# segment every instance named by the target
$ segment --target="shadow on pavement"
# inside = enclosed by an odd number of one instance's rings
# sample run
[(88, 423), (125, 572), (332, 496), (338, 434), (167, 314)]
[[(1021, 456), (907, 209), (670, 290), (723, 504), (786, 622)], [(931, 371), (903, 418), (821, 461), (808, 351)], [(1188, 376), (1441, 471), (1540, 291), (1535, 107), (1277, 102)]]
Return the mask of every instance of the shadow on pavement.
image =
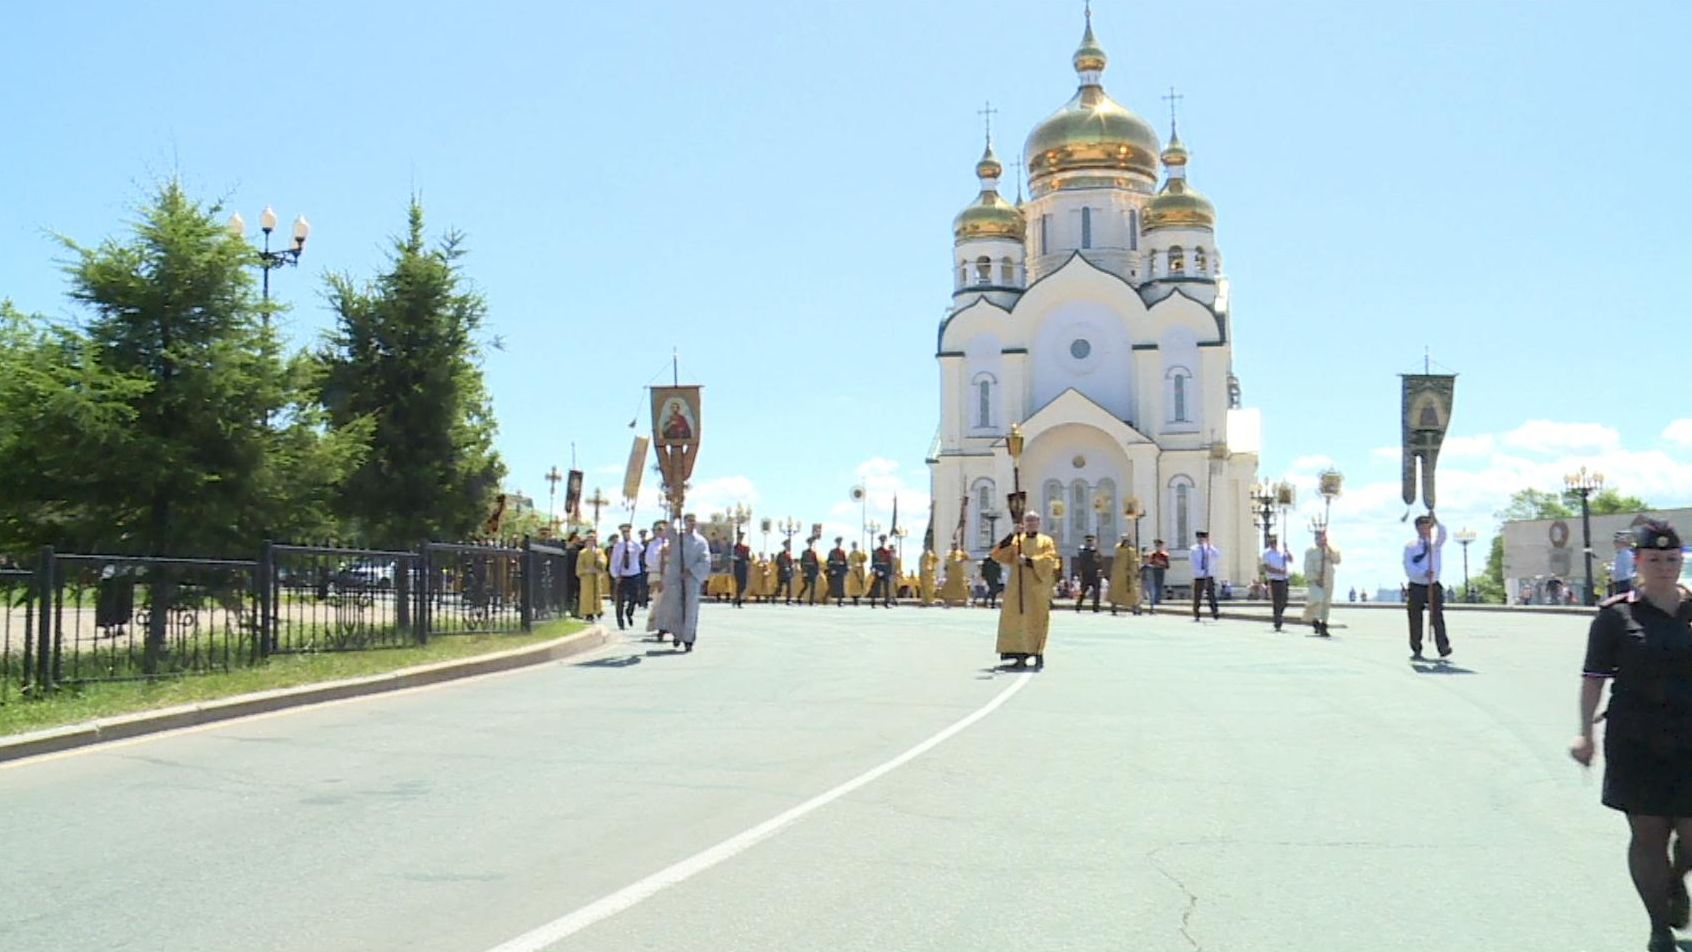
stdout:
[(641, 655), (627, 655), (619, 657), (604, 658), (582, 663), (577, 667), (612, 668), (620, 668), (639, 664), (642, 660)]
[(1450, 662), (1428, 661), (1419, 661), (1411, 660), (1410, 665), (1417, 673), (1442, 675), (1473, 674), (1477, 672), (1472, 669), (1465, 668)]
[(1031, 674), (1038, 673), (1043, 669), (1032, 666), (1019, 666), (1011, 662), (1006, 662), (998, 665), (980, 669), (977, 680), (991, 680), (1002, 674)]

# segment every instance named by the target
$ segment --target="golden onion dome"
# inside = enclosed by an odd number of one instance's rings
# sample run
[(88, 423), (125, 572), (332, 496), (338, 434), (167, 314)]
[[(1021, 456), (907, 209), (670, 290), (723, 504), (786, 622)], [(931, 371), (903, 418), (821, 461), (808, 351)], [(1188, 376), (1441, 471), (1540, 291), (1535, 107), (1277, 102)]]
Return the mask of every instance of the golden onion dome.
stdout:
[(1037, 195), (1065, 183), (1052, 183), (1050, 178), (1058, 173), (1086, 170), (1133, 174), (1148, 183), (1156, 182), (1159, 139), (1149, 123), (1111, 98), (1102, 87), (1099, 77), (1109, 60), (1093, 35), (1089, 19), (1086, 31), (1073, 59), (1080, 83), (1074, 98), (1032, 130), (1025, 143), (1024, 156), (1031, 186)]
[(1213, 204), (1186, 180), (1185, 168), (1190, 156), (1174, 132), (1163, 154), (1163, 161), (1170, 173), (1162, 189), (1147, 205), (1142, 220), (1144, 228), (1149, 231), (1164, 228), (1193, 228), (1213, 230), (1215, 225), (1215, 210)]
[(998, 182), (1003, 170), (989, 140), (982, 156), (976, 165), (976, 173), (981, 183), (981, 192), (975, 201), (954, 219), (954, 237), (956, 242), (987, 238), (1008, 239), (1018, 241), (1024, 241), (1026, 221), (1023, 212), (1000, 196), (997, 190)]

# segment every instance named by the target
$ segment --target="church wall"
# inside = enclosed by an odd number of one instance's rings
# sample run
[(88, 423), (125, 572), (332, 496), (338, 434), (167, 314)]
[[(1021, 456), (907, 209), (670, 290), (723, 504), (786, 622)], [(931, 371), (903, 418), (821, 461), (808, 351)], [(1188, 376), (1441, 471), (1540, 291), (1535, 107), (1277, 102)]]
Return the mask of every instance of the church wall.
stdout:
[(1123, 318), (1106, 305), (1093, 301), (1082, 300), (1064, 303), (1043, 315), (1031, 349), (1035, 376), (1031, 407), (1036, 410), (1072, 387), (1101, 405), (1119, 419), (1132, 419), (1137, 415), (1132, 342)]

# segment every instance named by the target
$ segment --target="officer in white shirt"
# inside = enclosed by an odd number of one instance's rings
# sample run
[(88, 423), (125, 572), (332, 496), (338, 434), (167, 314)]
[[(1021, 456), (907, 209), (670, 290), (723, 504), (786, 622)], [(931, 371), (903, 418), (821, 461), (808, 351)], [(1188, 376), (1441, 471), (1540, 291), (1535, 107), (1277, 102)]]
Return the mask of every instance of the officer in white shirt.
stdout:
[(1632, 590), (1635, 571), (1632, 533), (1625, 532), (1617, 532), (1614, 537), (1615, 555), (1612, 567), (1609, 595), (1628, 593)]
[(1422, 653), (1423, 633), (1422, 613), (1425, 607), (1429, 614), (1436, 647), (1441, 658), (1449, 657), (1452, 650), (1447, 635), (1443, 611), (1443, 587), (1438, 583), (1442, 566), (1441, 549), (1447, 538), (1446, 529), (1431, 512), (1415, 519), (1418, 538), (1405, 546), (1404, 565), (1408, 583), (1409, 634), (1413, 660), (1425, 660)]
[(631, 537), (632, 525), (626, 523), (619, 526), (620, 535), (613, 546), (610, 571), (614, 581), (618, 629), (623, 630), (626, 624), (632, 627), (634, 610), (639, 598), (640, 583), (644, 578), (644, 548), (641, 543)]
[(1283, 619), (1288, 599), (1289, 568), (1291, 557), (1290, 552), (1277, 542), (1277, 536), (1271, 533), (1266, 536), (1267, 547), (1260, 557), (1260, 568), (1270, 588), (1274, 631), (1283, 631)]
[(666, 545), (666, 521), (658, 520), (653, 525), (650, 539), (646, 541), (643, 562), (647, 577), (642, 587), (641, 607), (649, 607), (655, 582), (661, 588), (661, 557)]
[(1195, 531), (1196, 542), (1189, 552), (1189, 560), (1193, 573), (1193, 619), (1196, 623), (1200, 621), (1201, 594), (1207, 593), (1213, 621), (1220, 618), (1216, 587), (1216, 575), (1221, 563), (1221, 554), (1219, 549), (1209, 543), (1208, 531)]

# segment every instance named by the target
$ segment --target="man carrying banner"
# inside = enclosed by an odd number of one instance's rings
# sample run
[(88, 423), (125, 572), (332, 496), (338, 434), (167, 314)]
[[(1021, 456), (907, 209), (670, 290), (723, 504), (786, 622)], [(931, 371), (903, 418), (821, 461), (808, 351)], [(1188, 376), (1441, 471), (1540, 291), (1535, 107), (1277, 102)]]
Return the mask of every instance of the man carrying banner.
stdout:
[(1423, 610), (1428, 611), (1436, 647), (1441, 659), (1447, 658), (1452, 652), (1443, 615), (1443, 586), (1438, 582), (1442, 566), (1441, 549), (1447, 538), (1446, 530), (1431, 511), (1415, 520), (1417, 538), (1405, 546), (1404, 565), (1408, 580), (1409, 637), (1413, 660), (1423, 661)]
[(1021, 528), (1002, 539), (990, 554), (991, 560), (1009, 569), (1010, 581), (1000, 616), (996, 645), (1001, 661), (1014, 661), (1018, 668), (1025, 668), (1032, 657), (1036, 670), (1043, 668), (1043, 658), (1048, 639), (1051, 601), (1054, 585), (1061, 561), (1052, 537), (1040, 533), (1041, 518), (1036, 512), (1024, 513)]
[(659, 629), (670, 633), (676, 644), (691, 653), (696, 639), (700, 602), (703, 587), (711, 572), (709, 543), (698, 533), (696, 516), (690, 513), (684, 519), (681, 532), (671, 532), (664, 561), (664, 596), (657, 607)]

